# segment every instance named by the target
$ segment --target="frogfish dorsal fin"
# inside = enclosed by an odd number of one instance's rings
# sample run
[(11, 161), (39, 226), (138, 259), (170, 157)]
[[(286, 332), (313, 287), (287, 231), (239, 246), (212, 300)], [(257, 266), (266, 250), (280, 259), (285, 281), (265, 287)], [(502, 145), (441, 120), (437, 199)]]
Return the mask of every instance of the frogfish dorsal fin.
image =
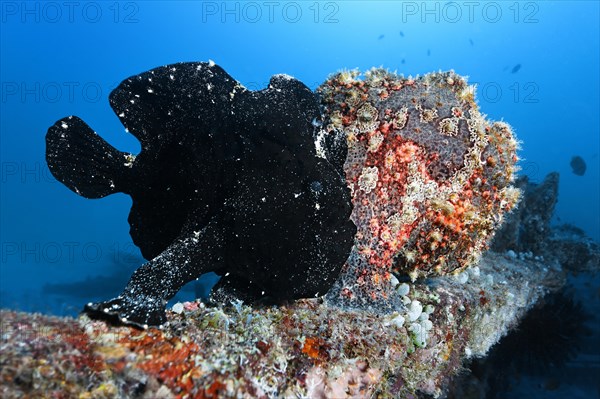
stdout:
[(222, 126), (224, 121), (230, 118), (231, 111), (227, 104), (233, 102), (236, 94), (246, 90), (219, 66), (205, 62), (183, 62), (156, 68), (124, 80), (109, 96), (110, 105), (128, 131), (141, 142), (142, 150), (146, 150), (151, 147), (162, 146), (172, 137), (184, 135), (196, 129), (199, 124), (206, 126)]

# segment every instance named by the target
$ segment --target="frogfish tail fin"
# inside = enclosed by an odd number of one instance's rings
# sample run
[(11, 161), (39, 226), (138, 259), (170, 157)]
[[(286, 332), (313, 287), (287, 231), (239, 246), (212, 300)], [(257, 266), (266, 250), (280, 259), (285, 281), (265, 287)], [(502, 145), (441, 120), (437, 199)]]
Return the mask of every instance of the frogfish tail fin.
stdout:
[(117, 150), (98, 135), (82, 120), (74, 115), (61, 119), (49, 128), (46, 137), (46, 160), (49, 168), (54, 177), (76, 193), (87, 198), (100, 198), (118, 192), (126, 192), (128, 177), (134, 159), (133, 155)]

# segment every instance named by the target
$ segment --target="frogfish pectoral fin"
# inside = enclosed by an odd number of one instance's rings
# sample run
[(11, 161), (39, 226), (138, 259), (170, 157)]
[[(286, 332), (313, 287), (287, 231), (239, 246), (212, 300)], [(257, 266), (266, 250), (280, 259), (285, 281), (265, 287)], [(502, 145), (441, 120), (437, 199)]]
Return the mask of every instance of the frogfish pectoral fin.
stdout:
[(119, 151), (108, 143), (97, 134), (82, 120), (74, 115), (61, 119), (49, 128), (46, 137), (46, 158), (49, 169), (56, 179), (78, 194), (87, 198), (100, 198), (116, 192), (126, 192), (130, 181), (129, 177), (135, 157), (131, 154)]
[(134, 301), (131, 297), (125, 296), (120, 296), (111, 300), (97, 303), (88, 303), (84, 308), (84, 313), (88, 314), (91, 318), (105, 320), (113, 324), (123, 324), (145, 329), (151, 326), (163, 326), (166, 322), (165, 308), (166, 302), (159, 299), (150, 298), (140, 301), (138, 296)]

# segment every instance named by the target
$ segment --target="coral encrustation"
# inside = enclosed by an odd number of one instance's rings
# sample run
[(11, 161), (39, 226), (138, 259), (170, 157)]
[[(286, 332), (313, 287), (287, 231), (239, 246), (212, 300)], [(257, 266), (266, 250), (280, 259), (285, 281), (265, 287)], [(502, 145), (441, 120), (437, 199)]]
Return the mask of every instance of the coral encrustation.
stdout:
[(501, 224), (504, 214), (514, 208), (519, 198), (519, 190), (511, 185), (516, 169), (518, 144), (509, 125), (503, 122), (489, 122), (480, 113), (474, 99), (474, 87), (468, 85), (465, 79), (453, 72), (433, 73), (416, 78), (407, 78), (379, 69), (371, 69), (361, 79), (358, 71), (345, 71), (332, 76), (318, 89), (326, 115), (321, 136), (342, 135), (347, 139), (348, 155), (343, 168), (352, 193), (353, 210), (352, 218), (358, 229), (353, 250), (345, 267), (345, 273), (329, 296), (330, 300), (358, 305), (389, 303), (395, 281), (393, 273), (410, 276), (413, 281), (418, 278), (459, 272), (478, 261), (494, 232)]
[(237, 302), (226, 308), (209, 308), (198, 302), (180, 303), (166, 314), (170, 324), (163, 330), (152, 328), (142, 331), (129, 327), (111, 327), (83, 316), (78, 320), (4, 311), (0, 311), (0, 398), (40, 397), (69, 398), (277, 398), (285, 397), (336, 398), (363, 397), (410, 397), (419, 391), (436, 396), (442, 395), (449, 379), (459, 370), (465, 358), (484, 355), (550, 287), (562, 285), (562, 272), (536, 260), (521, 260), (502, 255), (486, 254), (478, 266), (465, 272), (469, 278), (439, 277), (433, 286), (410, 282), (402, 294), (409, 306), (409, 311), (384, 315), (362, 310), (332, 307), (318, 299), (305, 299), (286, 306), (257, 308)]

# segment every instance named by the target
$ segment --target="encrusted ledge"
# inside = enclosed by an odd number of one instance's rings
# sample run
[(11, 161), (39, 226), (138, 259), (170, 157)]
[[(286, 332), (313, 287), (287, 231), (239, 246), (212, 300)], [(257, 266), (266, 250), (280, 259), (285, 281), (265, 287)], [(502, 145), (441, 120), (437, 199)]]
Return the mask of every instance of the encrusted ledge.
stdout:
[(224, 309), (207, 307), (197, 302), (178, 304), (168, 314), (169, 326), (163, 330), (153, 329), (142, 331), (127, 327), (111, 327), (83, 316), (76, 320), (1, 310), (0, 370), (0, 394), (3, 398), (38, 397), (122, 398), (289, 397), (370, 397), (378, 393), (381, 397), (411, 397), (419, 392), (439, 396), (444, 394), (444, 388), (466, 358), (484, 355), (547, 291), (562, 287), (564, 280), (563, 272), (538, 260), (488, 253), (477, 266), (457, 276), (435, 278), (423, 283), (398, 284), (396, 288), (405, 295), (406, 310), (384, 315), (368, 310), (346, 310), (331, 306), (321, 300), (302, 300), (286, 306), (257, 309), (238, 303)]

